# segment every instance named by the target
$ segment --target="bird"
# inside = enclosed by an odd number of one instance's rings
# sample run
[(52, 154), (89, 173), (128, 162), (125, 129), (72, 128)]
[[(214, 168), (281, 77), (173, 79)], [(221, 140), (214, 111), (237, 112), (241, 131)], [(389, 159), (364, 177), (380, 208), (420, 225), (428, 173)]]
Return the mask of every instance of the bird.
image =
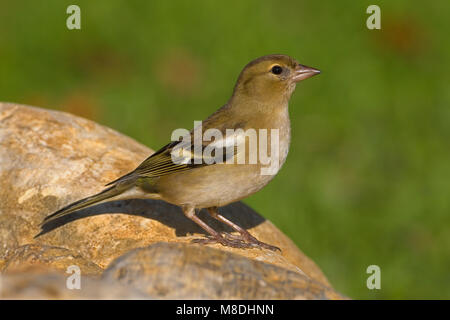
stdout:
[[(291, 129), (288, 105), (297, 83), (320, 73), (318, 69), (302, 65), (290, 56), (281, 54), (271, 54), (257, 58), (246, 65), (240, 73), (228, 102), (190, 131), (169, 143), (151, 155), (132, 171), (107, 184), (103, 191), (72, 203), (47, 216), (40, 225), (42, 229), (55, 220), (84, 208), (107, 201), (139, 198), (163, 200), (180, 207), (185, 216), (197, 224), (208, 234), (204, 237), (192, 241), (202, 244), (218, 243), (224, 246), (244, 249), (253, 248), (281, 250), (277, 247), (260, 241), (243, 228), (220, 214), (219, 208), (231, 203), (244, 199), (260, 190), (272, 180), (286, 160), (291, 140)], [(261, 134), (256, 138), (259, 142), (266, 141), (266, 149), (274, 145), (271, 155), (276, 155), (272, 172), (263, 173), (263, 169), (267, 167), (267, 163), (263, 163), (261, 153), (261, 144), (255, 143), (251, 146), (252, 135), (247, 132), (265, 133), (271, 131), (277, 135)], [(198, 212), (203, 208), (215, 219), (231, 227), (234, 233), (218, 232), (198, 217)], [(216, 134), (209, 144), (203, 136), (209, 130)]]

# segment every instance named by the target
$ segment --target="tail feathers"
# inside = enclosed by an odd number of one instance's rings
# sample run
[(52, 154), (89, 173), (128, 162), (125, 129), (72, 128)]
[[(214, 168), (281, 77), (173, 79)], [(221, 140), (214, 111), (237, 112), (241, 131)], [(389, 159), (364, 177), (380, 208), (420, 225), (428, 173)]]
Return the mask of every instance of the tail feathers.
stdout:
[(95, 195), (74, 202), (46, 217), (40, 225), (42, 227), (43, 225), (48, 223), (73, 212), (87, 207), (107, 199), (118, 195), (125, 191), (127, 188), (120, 187), (120, 185), (115, 185), (106, 189)]
[(126, 180), (134, 175), (136, 173), (133, 171), (131, 172), (129, 172), (129, 173), (122, 176), (117, 179), (106, 184), (105, 186), (115, 185), (116, 184)]

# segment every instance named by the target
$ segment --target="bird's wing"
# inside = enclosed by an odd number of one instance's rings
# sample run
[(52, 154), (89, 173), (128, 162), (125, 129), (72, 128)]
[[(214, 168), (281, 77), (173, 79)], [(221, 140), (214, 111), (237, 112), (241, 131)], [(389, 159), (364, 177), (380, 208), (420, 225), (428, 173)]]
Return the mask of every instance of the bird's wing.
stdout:
[(190, 170), (209, 165), (215, 165), (220, 162), (224, 163), (236, 157), (241, 148), (239, 146), (246, 138), (242, 139), (242, 132), (237, 132), (236, 134), (227, 136), (224, 133), (222, 138), (215, 139), (211, 142), (207, 141), (201, 141), (200, 147), (194, 148), (194, 130), (190, 134), (190, 139), (183, 139), (171, 142), (154, 153), (145, 160), (133, 171), (106, 185), (111, 185), (125, 180), (139, 178), (156, 178), (164, 175), (187, 170)]

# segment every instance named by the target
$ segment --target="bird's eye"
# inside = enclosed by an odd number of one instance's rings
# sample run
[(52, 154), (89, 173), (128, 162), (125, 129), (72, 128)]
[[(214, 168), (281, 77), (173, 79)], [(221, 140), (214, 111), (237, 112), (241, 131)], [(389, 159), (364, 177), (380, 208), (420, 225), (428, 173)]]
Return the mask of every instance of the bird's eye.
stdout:
[(271, 72), (276, 75), (277, 75), (281, 74), (283, 70), (281, 66), (276, 65), (272, 67)]

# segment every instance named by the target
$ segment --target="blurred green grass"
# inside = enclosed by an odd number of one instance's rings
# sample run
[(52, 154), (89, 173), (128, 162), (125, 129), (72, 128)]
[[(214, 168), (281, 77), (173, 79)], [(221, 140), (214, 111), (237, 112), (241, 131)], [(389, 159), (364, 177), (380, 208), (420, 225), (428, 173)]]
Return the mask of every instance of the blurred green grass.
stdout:
[[(450, 2), (376, 1), (381, 8), (382, 30), (368, 30), (365, 26), (367, 1), (204, 1), (77, 1), (82, 13), (82, 29), (71, 31), (65, 27), (66, 9), (73, 1), (40, 1), (0, 2), (0, 100), (29, 104), (72, 112), (116, 129), (155, 149), (166, 143), (174, 128), (191, 128), (194, 120), (203, 119), (227, 101), (241, 68), (249, 61), (264, 54), (279, 53), (289, 54), (305, 64), (321, 69), (323, 74), (299, 85), (291, 101), (292, 139), (291, 151), (285, 166), (271, 184), (245, 202), (276, 224), (316, 261), (338, 290), (353, 298), (450, 298), (450, 200), (450, 85), (449, 60)], [(372, 264), (381, 266), (381, 290), (370, 291), (366, 287), (366, 267)]]

